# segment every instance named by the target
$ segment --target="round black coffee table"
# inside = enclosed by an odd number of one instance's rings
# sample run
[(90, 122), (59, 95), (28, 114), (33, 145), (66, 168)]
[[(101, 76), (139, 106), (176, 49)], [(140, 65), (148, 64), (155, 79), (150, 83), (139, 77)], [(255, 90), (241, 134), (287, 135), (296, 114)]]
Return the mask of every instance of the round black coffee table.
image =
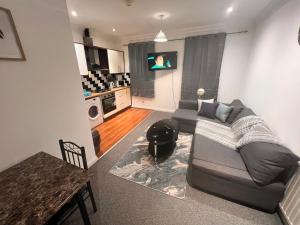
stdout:
[(178, 137), (179, 129), (178, 122), (174, 120), (170, 119), (165, 119), (159, 121), (155, 123), (148, 129), (146, 137), (149, 142), (148, 150), (149, 152), (155, 159), (163, 157), (166, 157), (172, 154), (176, 145), (176, 141)]

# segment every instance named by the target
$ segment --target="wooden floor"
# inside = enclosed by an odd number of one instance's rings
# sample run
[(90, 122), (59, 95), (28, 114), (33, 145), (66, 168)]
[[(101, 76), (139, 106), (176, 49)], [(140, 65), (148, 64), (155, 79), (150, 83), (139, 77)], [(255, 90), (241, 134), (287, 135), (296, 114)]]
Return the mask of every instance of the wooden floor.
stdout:
[(125, 136), (132, 130), (140, 123), (149, 115), (151, 114), (152, 110), (133, 108), (128, 108), (128, 109), (118, 114), (97, 127), (95, 128), (99, 131), (101, 138), (101, 145), (100, 152), (96, 155), (99, 157), (109, 150), (110, 148)]

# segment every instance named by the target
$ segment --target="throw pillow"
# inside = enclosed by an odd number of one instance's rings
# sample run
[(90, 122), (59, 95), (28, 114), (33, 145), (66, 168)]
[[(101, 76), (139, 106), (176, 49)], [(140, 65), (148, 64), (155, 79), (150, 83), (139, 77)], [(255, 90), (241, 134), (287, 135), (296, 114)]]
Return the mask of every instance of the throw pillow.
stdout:
[(286, 184), (295, 171), (298, 167), (298, 163), (299, 157), (292, 153), (290, 150), (283, 146), (276, 144), (267, 143), (259, 142), (255, 142), (246, 145), (242, 147), (240, 153), (250, 175), (255, 183), (259, 185), (264, 186), (272, 183), (281, 182)]
[(233, 109), (233, 107), (232, 106), (228, 106), (224, 104), (221, 103), (220, 102), (216, 111), (216, 118), (217, 118), (224, 123), (225, 123)]
[(233, 132), (237, 139), (241, 138), (244, 134), (250, 131), (253, 127), (255, 125), (264, 123), (264, 122), (260, 117), (251, 115), (252, 116), (247, 116), (240, 119), (233, 123), (231, 127)]
[(227, 120), (227, 123), (231, 124), (233, 123), (235, 119), (238, 115), (244, 108), (243, 106), (236, 106), (230, 105), (234, 108), (233, 109), (229, 116)]
[(198, 114), (198, 115), (209, 118), (214, 119), (215, 119), (215, 116), (218, 105), (218, 103), (211, 103), (203, 102), (201, 106), (201, 108)]
[(200, 111), (202, 103), (204, 102), (209, 103), (214, 103), (214, 99), (208, 99), (206, 100), (198, 99), (198, 113)]
[(252, 126), (251, 131), (255, 131), (262, 132), (272, 133), (272, 131), (267, 125), (264, 121), (263, 122)]
[(249, 108), (244, 108), (236, 117), (233, 122), (234, 122), (244, 117), (252, 115), (255, 116), (256, 114)]
[(255, 142), (263, 142), (268, 143), (279, 144), (280, 143), (279, 139), (275, 135), (270, 132), (261, 131), (251, 130), (251, 131), (247, 133), (239, 140), (237, 144), (237, 148), (240, 148), (248, 144)]

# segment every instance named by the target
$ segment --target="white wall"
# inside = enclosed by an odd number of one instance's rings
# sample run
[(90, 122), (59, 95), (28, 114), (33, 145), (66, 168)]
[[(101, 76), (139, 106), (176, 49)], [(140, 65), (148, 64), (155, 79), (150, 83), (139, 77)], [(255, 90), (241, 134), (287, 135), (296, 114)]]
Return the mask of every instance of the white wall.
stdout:
[[(180, 40), (179, 41), (175, 41), (164, 43), (155, 43), (155, 52), (176, 51), (178, 52), (177, 66), (177, 70), (173, 70), (157, 71), (155, 73), (156, 78), (155, 81), (155, 97), (151, 99), (132, 96), (132, 103), (133, 107), (148, 108), (164, 111), (174, 111), (177, 107), (181, 94), (182, 67), (183, 63), (184, 51), (184, 41)], [(174, 93), (175, 105), (173, 98), (173, 87), (174, 89)], [(173, 81), (171, 80), (173, 75)]]
[(0, 88), (1, 115), (0, 120), (1, 127), (0, 136), (1, 149), (0, 171), (40, 151), (44, 151), (61, 158), (58, 142), (60, 138), (73, 141), (86, 147), (88, 163), (92, 163), (97, 159), (93, 147), (92, 139), (83, 97), (79, 72), (76, 59), (66, 5), (65, 1), (57, 0), (29, 0), (25, 1), (15, 0), (1, 0), (0, 6), (11, 10), (26, 56), (27, 60), (23, 62), (5, 61), (0, 61), (0, 73), (1, 77)]
[(235, 34), (231, 34), (227, 35), (225, 45), (221, 70), (220, 76), (219, 87), (218, 101), (223, 102), (230, 103), (234, 99), (240, 98), (242, 90), (243, 83), (247, 72), (247, 68), (250, 52), (252, 41), (252, 32), (249, 31), (248, 33)]
[(261, 115), (279, 136), (287, 146), (300, 155), (300, 140), (299, 136), (300, 130), (300, 107), (299, 103), (300, 91), (300, 65), (299, 61), (300, 57), (300, 47), (297, 41), (300, 22), (300, 0), (289, 1), (259, 25), (255, 35), (253, 48), (249, 64), (249, 72), (244, 82), (244, 90), (242, 97), (245, 103), (254, 109), (254, 111)]
[[(106, 35), (97, 30), (90, 28), (90, 35), (93, 39), (93, 43), (94, 45), (99, 47), (117, 50), (122, 50), (122, 47), (121, 42), (117, 37), (113, 36)], [(72, 33), (74, 42), (83, 43), (83, 35), (84, 27), (72, 24)]]

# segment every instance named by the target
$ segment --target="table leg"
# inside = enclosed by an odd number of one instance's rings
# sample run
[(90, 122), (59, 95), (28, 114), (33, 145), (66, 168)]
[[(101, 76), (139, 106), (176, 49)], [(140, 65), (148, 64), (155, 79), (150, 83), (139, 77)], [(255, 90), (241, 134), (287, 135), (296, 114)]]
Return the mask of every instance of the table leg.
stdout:
[(157, 159), (157, 145), (154, 144), (154, 160), (156, 163)]
[(97, 210), (96, 203), (94, 197), (92, 189), (90, 182), (89, 180), (87, 183), (87, 187), (89, 194), (90, 200), (91, 200), (94, 211), (95, 213)]
[(85, 204), (83, 197), (80, 191), (75, 195), (75, 198), (77, 202), (82, 218), (84, 223), (84, 225), (91, 225), (88, 214)]

